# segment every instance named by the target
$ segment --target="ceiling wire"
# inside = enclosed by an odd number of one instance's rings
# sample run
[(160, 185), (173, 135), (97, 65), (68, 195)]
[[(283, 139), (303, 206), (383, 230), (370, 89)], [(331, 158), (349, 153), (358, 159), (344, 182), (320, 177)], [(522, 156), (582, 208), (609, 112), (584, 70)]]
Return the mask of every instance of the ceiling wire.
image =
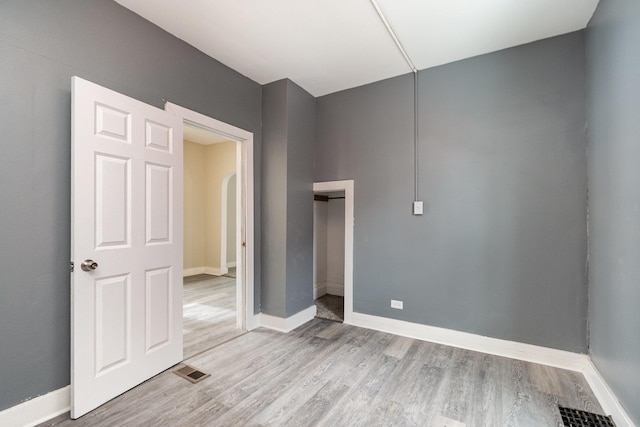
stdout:
[(418, 74), (417, 70), (413, 72), (414, 80), (414, 201), (419, 201), (418, 190), (418, 185), (419, 181), (418, 176), (419, 172), (418, 155)]
[(419, 169), (418, 156), (418, 70), (389, 22), (378, 4), (376, 0), (370, 0), (370, 1), (384, 25), (387, 31), (393, 40), (396, 46), (403, 56), (413, 73), (414, 99), (414, 201), (418, 201), (418, 173)]
[(399, 49), (405, 60), (410, 67), (412, 72), (417, 73), (417, 69), (405, 49), (397, 35), (389, 22), (386, 18), (383, 12), (379, 6), (376, 0), (370, 0), (379, 17), (385, 26), (389, 34), (392, 38), (398, 49)]

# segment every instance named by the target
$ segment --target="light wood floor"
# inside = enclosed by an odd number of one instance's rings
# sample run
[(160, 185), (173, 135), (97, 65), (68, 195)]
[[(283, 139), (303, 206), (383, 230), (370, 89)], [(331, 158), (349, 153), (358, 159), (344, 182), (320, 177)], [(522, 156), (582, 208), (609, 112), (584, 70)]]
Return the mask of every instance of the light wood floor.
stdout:
[(601, 409), (582, 375), (578, 373), (406, 338), (319, 319), (315, 319), (290, 333), (285, 334), (259, 328), (191, 359), (188, 363), (210, 373), (211, 377), (193, 385), (168, 370), (74, 422), (64, 415), (42, 425), (49, 426), (297, 426), (487, 426), (562, 426), (556, 404), (602, 413)]
[(183, 317), (184, 351), (184, 358), (187, 359), (245, 333), (242, 329), (236, 329), (236, 279), (231, 277), (201, 274), (184, 278)]

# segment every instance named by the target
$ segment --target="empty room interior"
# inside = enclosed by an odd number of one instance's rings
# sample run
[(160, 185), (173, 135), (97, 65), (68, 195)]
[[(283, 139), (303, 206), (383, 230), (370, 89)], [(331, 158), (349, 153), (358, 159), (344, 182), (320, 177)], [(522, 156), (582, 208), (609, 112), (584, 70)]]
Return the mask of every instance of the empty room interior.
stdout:
[(437, 0), (261, 1), (11, 0), (0, 2), (0, 128), (4, 130), (0, 219), (0, 426), (224, 425), (615, 426), (640, 426), (640, 53), (640, 3), (633, 0), (482, 0), (471, 2)]

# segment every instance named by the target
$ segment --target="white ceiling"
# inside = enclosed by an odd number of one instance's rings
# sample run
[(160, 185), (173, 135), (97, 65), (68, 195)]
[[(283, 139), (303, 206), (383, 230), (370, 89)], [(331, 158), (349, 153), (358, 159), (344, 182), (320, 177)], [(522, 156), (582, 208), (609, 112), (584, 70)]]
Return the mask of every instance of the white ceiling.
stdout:
[[(242, 74), (263, 85), (287, 77), (315, 96), (319, 96), (403, 74), (411, 71), (376, 12), (370, 0), (116, 0), (117, 2)], [(418, 69), (423, 69), (586, 28), (599, 0), (376, 0)]]

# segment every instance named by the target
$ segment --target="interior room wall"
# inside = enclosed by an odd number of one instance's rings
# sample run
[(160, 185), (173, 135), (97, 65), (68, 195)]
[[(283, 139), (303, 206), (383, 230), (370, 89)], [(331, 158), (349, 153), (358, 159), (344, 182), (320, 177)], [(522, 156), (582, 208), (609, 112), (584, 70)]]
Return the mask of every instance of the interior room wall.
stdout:
[(314, 299), (318, 298), (326, 294), (327, 268), (327, 225), (328, 203), (324, 201), (314, 201), (314, 231), (313, 238), (314, 260), (313, 266), (314, 278)]
[(344, 259), (345, 253), (344, 249), (345, 239), (345, 229), (344, 225), (345, 207), (345, 200), (331, 197), (343, 197), (345, 192), (339, 193), (331, 194), (327, 205), (326, 252), (326, 288), (328, 294), (344, 296)]
[(227, 197), (227, 226), (226, 230), (227, 236), (227, 245), (226, 249), (227, 267), (236, 263), (236, 248), (237, 244), (236, 240), (236, 203), (237, 199), (236, 188), (237, 183), (236, 174), (235, 174), (228, 180)]
[(224, 178), (228, 175), (236, 171), (236, 142), (231, 141), (227, 141), (206, 146), (205, 155), (205, 162), (206, 166), (205, 175), (206, 186), (205, 209), (206, 220), (205, 223), (205, 266), (215, 271), (222, 269), (221, 262), (222, 216), (222, 187)]
[(312, 276), (313, 254), (313, 185), (316, 118), (316, 106), (314, 97), (292, 81), (287, 79), (287, 157), (287, 196), (286, 273), (287, 277), (286, 286), (286, 318), (313, 305), (313, 280)]
[(640, 158), (640, 60), (638, 45), (640, 38), (640, 2), (633, 0), (601, 1), (587, 29), (587, 63), (589, 230), (589, 320), (590, 356), (634, 422), (640, 425), (640, 319), (640, 262), (640, 168), (637, 163)]
[(291, 81), (286, 79), (263, 85), (263, 170), (264, 194), (262, 199), (263, 225), (263, 243), (262, 312), (272, 316), (287, 318), (313, 305), (313, 178), (315, 125), (316, 119), (315, 98)]
[[(413, 76), (409, 74), (318, 98), (315, 182), (355, 179), (354, 311), (369, 314), (582, 353), (587, 352), (586, 207), (585, 70), (584, 32), (577, 32), (419, 72), (419, 197), (425, 202), (425, 215), (411, 216), (414, 187), (413, 112)], [(404, 310), (390, 309), (390, 299), (404, 300)]]
[(3, 131), (4, 154), (0, 160), (0, 194), (7, 201), (0, 210), (0, 345), (0, 410), (68, 385), (70, 380), (70, 299), (69, 266), (70, 242), (70, 163), (71, 77), (76, 75), (160, 108), (167, 100), (254, 133), (255, 153), (255, 236), (256, 240), (255, 291), (256, 311), (260, 303), (261, 169), (261, 86), (183, 42), (114, 2), (101, 0), (81, 0), (35, 1), (7, 0), (0, 2), (0, 88), (0, 127)]
[(184, 236), (183, 246), (184, 250), (183, 261), (183, 268), (186, 270), (200, 268), (205, 265), (205, 236), (204, 232), (206, 220), (205, 215), (205, 146), (184, 140)]

